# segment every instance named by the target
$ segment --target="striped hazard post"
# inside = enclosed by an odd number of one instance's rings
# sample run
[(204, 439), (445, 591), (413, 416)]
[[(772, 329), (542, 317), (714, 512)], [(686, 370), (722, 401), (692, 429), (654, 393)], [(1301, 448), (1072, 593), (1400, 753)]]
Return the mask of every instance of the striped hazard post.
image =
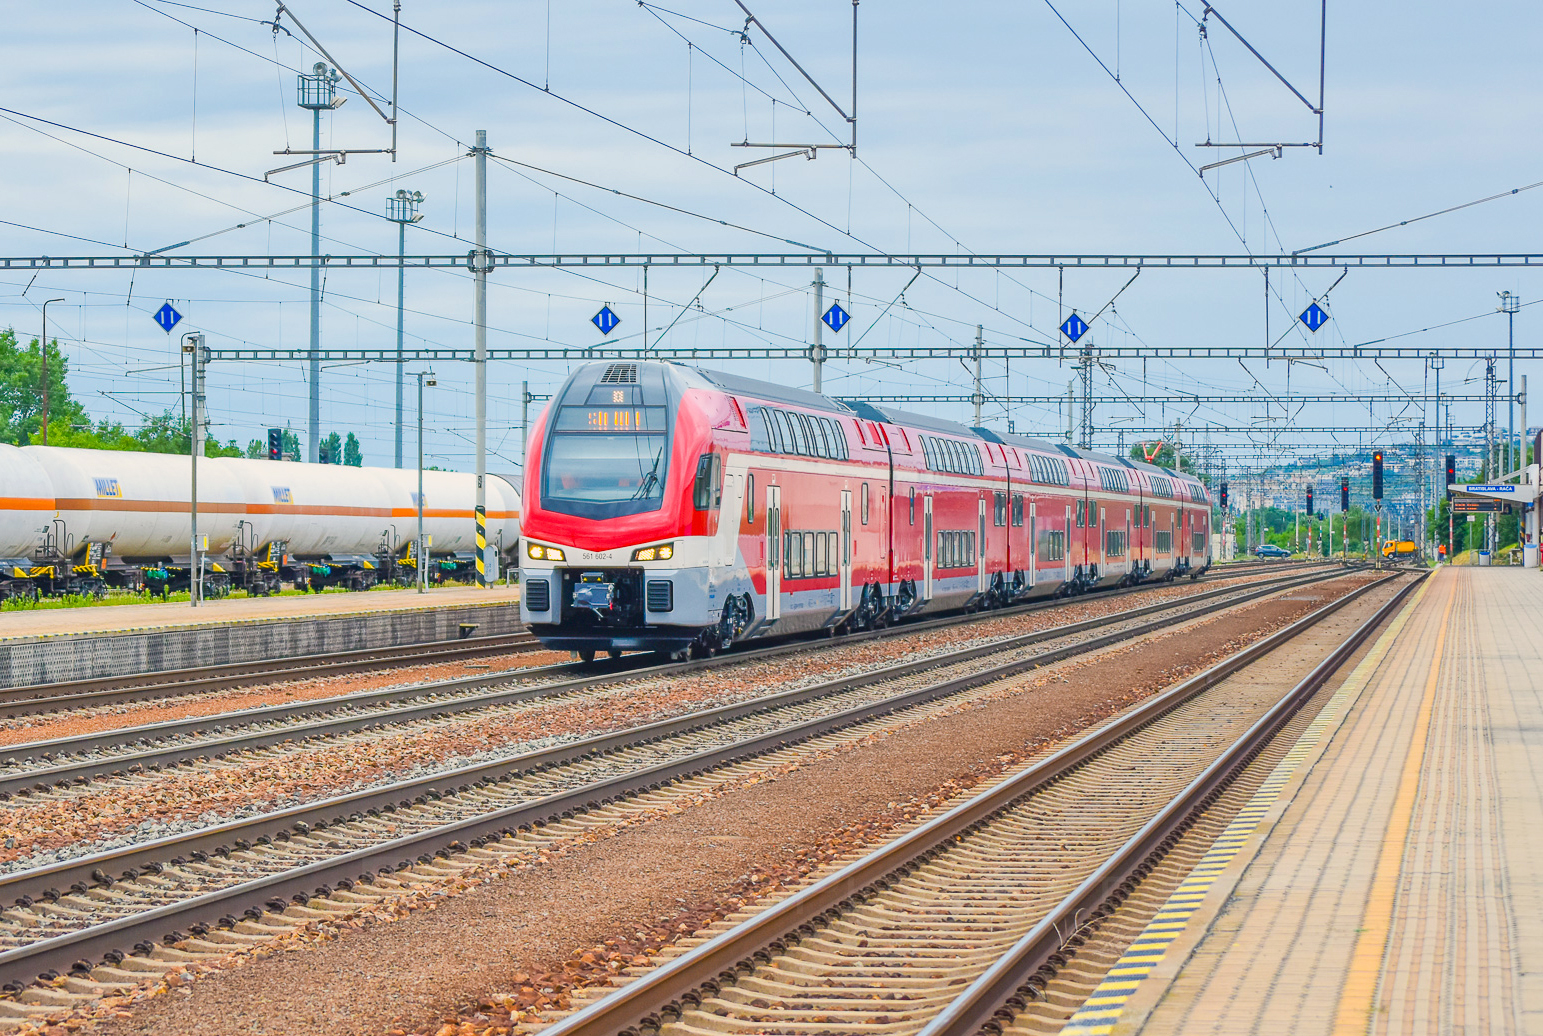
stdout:
[(488, 585), (486, 569), (486, 507), (478, 505), (475, 509), (476, 535), (476, 569), (477, 585), (485, 589)]

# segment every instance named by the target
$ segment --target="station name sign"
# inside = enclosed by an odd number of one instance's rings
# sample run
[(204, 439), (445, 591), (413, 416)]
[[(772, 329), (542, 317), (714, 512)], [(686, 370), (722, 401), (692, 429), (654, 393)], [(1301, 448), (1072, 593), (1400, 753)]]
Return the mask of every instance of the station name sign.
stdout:
[(1471, 492), (1500, 493), (1515, 493), (1517, 486), (1510, 484), (1499, 484), (1497, 485), (1469, 485), (1464, 487), (1466, 491)]

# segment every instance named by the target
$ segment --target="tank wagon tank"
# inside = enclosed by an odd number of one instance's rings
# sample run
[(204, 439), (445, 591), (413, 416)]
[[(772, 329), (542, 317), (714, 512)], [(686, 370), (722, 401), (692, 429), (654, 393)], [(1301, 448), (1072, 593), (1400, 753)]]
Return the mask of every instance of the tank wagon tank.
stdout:
[[(187, 588), (193, 567), (189, 458), (177, 455), (32, 446), (0, 446), (0, 574), (4, 594), (101, 593), (109, 586), (146, 587), (154, 591)], [(383, 581), (414, 582), (419, 562), (415, 554), (417, 471), (208, 457), (199, 462), (199, 533), (204, 545), (204, 587), (214, 597), (239, 587), (258, 594), (274, 593), (287, 582), (313, 591), (336, 585), (359, 590)], [(424, 472), (424, 530), (429, 543), (429, 581), (471, 574), (475, 570), (474, 475), (448, 472)], [(512, 560), (519, 537), (520, 496), (511, 480), (490, 475), (487, 490), (488, 541)]]

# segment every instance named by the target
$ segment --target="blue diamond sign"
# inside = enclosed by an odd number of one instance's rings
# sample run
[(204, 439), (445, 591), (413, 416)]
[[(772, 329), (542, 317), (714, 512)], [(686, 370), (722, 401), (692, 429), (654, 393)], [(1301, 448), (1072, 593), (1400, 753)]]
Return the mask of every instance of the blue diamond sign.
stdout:
[(823, 315), (822, 320), (835, 332), (840, 332), (846, 323), (850, 320), (850, 316), (837, 304), (833, 304), (827, 312)]
[(1060, 330), (1071, 342), (1076, 343), (1089, 329), (1088, 324), (1075, 312), (1060, 326)]
[(1329, 315), (1314, 301), (1298, 318), (1314, 333), (1329, 321)]
[(609, 335), (621, 322), (620, 318), (606, 305), (592, 317), (592, 321), (603, 335)]
[(176, 311), (168, 301), (153, 315), (153, 319), (168, 334), (178, 322), (182, 319), (181, 314)]

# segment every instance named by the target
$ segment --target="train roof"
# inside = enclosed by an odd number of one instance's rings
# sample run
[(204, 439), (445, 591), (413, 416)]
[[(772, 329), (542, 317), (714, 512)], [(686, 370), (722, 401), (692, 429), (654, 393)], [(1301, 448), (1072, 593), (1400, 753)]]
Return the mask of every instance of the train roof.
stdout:
[(1152, 464), (1119, 457), (1097, 451), (1078, 448), (1065, 444), (1014, 434), (1003, 434), (987, 428), (976, 428), (975, 432), (995, 443), (1033, 449), (1043, 452), (1055, 453), (1108, 465), (1116, 465), (1162, 475), (1184, 482), (1198, 483), (1198, 479), (1192, 475)]
[(805, 390), (702, 368), (680, 366), (708, 384), (723, 390), (796, 406), (965, 438), (971, 438), (1104, 464), (1129, 468), (1166, 476), (1183, 482), (1200, 484), (1195, 476), (1152, 464), (1028, 436), (997, 432), (989, 428), (969, 426), (942, 418), (916, 414), (855, 399), (840, 399)]
[(731, 393), (743, 394), (796, 406), (849, 416), (854, 412), (839, 400), (821, 394), (777, 384), (700, 368), (685, 368), (710, 384)]
[(914, 414), (857, 400), (841, 400), (853, 412), (866, 419), (958, 436), (962, 438), (979, 438), (975, 431), (959, 423), (940, 418)]

